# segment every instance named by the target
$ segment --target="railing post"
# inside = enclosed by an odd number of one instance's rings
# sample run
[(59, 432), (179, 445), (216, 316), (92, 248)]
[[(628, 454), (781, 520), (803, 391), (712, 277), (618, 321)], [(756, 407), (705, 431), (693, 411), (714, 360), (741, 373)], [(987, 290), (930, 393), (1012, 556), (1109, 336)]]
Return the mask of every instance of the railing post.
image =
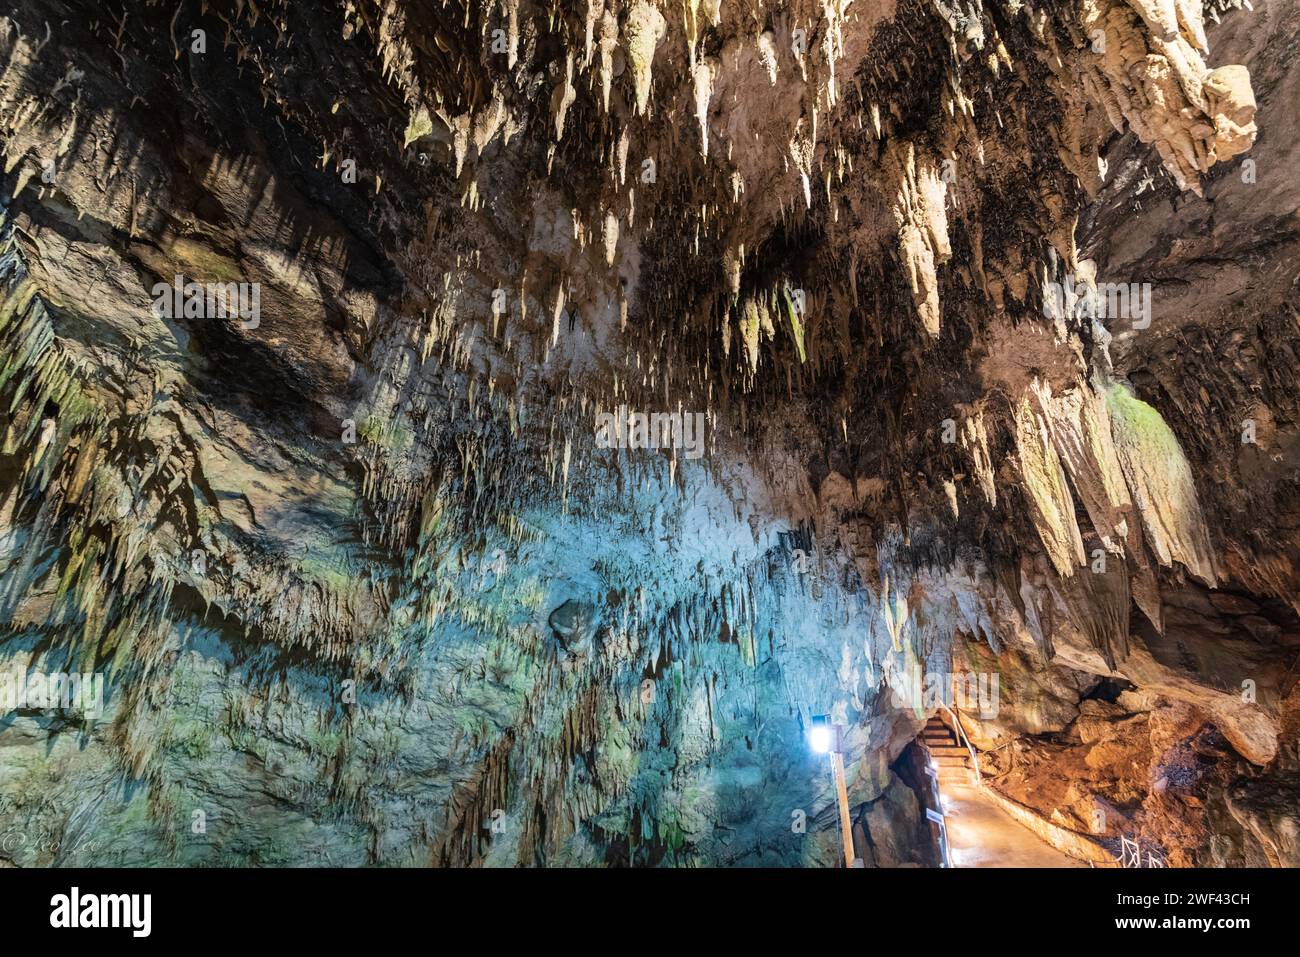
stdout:
[(834, 742), (830, 755), (834, 784), (836, 792), (841, 835), (846, 868), (854, 868), (855, 855), (853, 846), (852, 824), (849, 812), (841, 743), (842, 727), (836, 724), (833, 729)]

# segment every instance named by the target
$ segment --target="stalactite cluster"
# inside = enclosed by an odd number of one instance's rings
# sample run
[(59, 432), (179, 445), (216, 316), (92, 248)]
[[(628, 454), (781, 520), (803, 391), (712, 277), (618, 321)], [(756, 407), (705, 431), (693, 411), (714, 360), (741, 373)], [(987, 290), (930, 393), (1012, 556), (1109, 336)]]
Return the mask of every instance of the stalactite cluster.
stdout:
[[(27, 863), (826, 864), (836, 860), (832, 791), (802, 741), (814, 713), (845, 724), (854, 820), (915, 839), (925, 820), (905, 752), (935, 708), (907, 696), (916, 671), (1000, 674), (1001, 713), (964, 715), (972, 741), (989, 751), (1055, 734), (1007, 783), (1100, 740), (1151, 769), (1144, 783), (1099, 751), (1084, 790), (1039, 811), (1076, 815), (1094, 797), (1125, 803), (1124, 828), (1193, 862), (1297, 861), (1253, 798), (1295, 772), (1294, 660), (1300, 640), (1294, 187), (1280, 183), (1298, 135), (1285, 103), (1297, 17), (1196, 0), (705, 0), (209, 2), (38, 0), (0, 18), (0, 669), (106, 671), (111, 689), (103, 716), (38, 719), (0, 761), (0, 814), (23, 825), (111, 837), (108, 862), (54, 861), (29, 848), (12, 859)], [(152, 290), (175, 283), (255, 285), (259, 316), (164, 312)], [(1224, 747), (1188, 801), (1157, 785), (1178, 749), (1212, 739)], [(642, 445), (599, 442), (601, 417), (644, 415)], [(917, 845), (896, 863), (931, 863), (934, 849)]]

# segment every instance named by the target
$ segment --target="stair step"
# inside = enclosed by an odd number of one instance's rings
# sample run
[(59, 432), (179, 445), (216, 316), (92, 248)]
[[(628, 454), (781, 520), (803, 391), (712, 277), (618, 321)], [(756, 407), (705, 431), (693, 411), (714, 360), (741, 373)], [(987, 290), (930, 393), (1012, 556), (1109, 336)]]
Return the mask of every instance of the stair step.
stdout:
[(973, 780), (968, 750), (961, 742), (952, 729), (936, 717), (932, 717), (922, 729), (921, 742), (927, 749), (941, 788), (968, 784)]

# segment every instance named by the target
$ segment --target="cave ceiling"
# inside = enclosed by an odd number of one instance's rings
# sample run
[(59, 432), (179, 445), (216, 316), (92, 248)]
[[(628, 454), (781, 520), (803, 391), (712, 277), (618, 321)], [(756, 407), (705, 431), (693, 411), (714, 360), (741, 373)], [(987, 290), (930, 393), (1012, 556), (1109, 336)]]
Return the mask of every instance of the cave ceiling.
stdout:
[[(1091, 784), (1056, 804), (1083, 820), (1085, 798), (1105, 791), (1131, 830), (1177, 863), (1300, 863), (1294, 662), (1300, 642), (1297, 254), (1297, 23), (1293, 4), (1176, 1), (723, 0), (180, 2), (29, 0), (0, 18), (0, 618), (6, 667), (105, 674), (109, 689), (98, 721), (29, 717), (0, 730), (3, 812), (16, 821), (108, 839), (113, 862), (407, 864), (825, 864), (835, 859), (833, 794), (800, 743), (814, 713), (845, 725), (851, 797), (882, 856), (922, 863), (899, 760), (932, 712), (897, 696), (916, 670), (999, 674), (1000, 713), (965, 721), (980, 749), (1040, 735), (1110, 750), (1032, 752), (1012, 775), (1078, 759)], [(638, 414), (681, 426), (656, 449), (637, 442)], [(243, 309), (213, 317), (211, 288), (230, 286)], [(1172, 756), (1196, 751), (1196, 774), (1174, 780)], [(53, 860), (31, 847), (7, 854), (23, 865)]]

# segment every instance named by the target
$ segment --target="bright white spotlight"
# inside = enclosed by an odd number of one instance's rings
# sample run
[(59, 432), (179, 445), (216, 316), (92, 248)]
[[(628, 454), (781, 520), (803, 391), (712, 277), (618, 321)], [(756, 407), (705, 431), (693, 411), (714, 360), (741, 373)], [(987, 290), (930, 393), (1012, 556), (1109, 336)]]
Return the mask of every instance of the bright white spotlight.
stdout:
[(832, 735), (830, 725), (826, 715), (812, 716), (810, 736), (810, 743), (812, 748), (816, 753), (823, 754), (827, 753), (831, 750)]
[(830, 749), (830, 729), (824, 726), (813, 727), (811, 734), (811, 744), (814, 751), (818, 753), (828, 753)]

